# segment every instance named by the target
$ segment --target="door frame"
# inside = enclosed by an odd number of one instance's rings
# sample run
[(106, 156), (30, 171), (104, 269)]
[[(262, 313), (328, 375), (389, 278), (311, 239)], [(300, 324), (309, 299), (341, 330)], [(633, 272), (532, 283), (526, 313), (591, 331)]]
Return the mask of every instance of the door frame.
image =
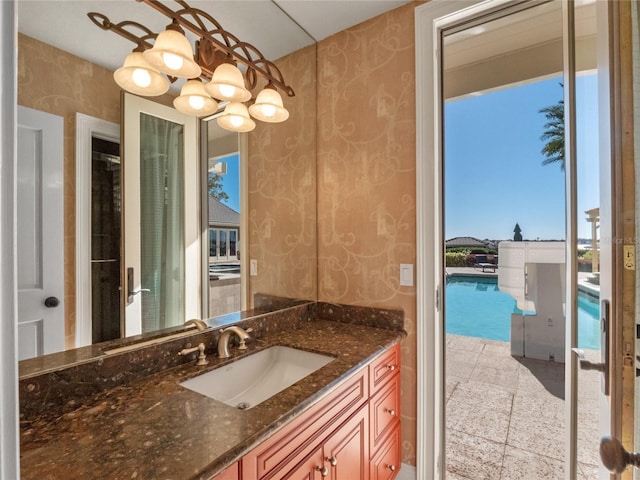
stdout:
[[(442, 211), (442, 150), (443, 138), (440, 99), (442, 88), (440, 69), (439, 31), (465, 20), (518, 4), (508, 0), (462, 0), (455, 2), (444, 0), (433, 0), (415, 9), (416, 119), (417, 282), (421, 287), (417, 289), (417, 445), (416, 450), (417, 478), (443, 479), (445, 475), (444, 398), (446, 378), (444, 368), (445, 338), (443, 313), (441, 307), (444, 269), (442, 251), (444, 229)], [(567, 426), (576, 424), (569, 407), (575, 399), (576, 385), (567, 385)], [(611, 142), (601, 147), (601, 169), (611, 168)], [(610, 53), (607, 34), (599, 36), (598, 50)], [(569, 350), (567, 354), (567, 372), (577, 372), (577, 365)], [(599, 11), (605, 17), (597, 26), (605, 32), (609, 31), (610, 20), (606, 12)], [(574, 478), (576, 466), (575, 458), (572, 454), (569, 468), (565, 475), (567, 479)], [(573, 452), (570, 437), (576, 435), (573, 427), (566, 437), (566, 453)], [(610, 112), (609, 105), (604, 99), (599, 106), (602, 112)], [(611, 418), (611, 433), (615, 434), (617, 419)], [(612, 326), (612, 336), (615, 342), (618, 336), (615, 332), (620, 326)], [(610, 62), (610, 56), (602, 54), (597, 61), (605, 60)], [(614, 395), (612, 399), (614, 410), (620, 399)], [(616, 299), (608, 296), (612, 301), (615, 319)], [(615, 364), (612, 378), (618, 378)], [(569, 28), (565, 13), (564, 28)], [(607, 121), (602, 129), (606, 131), (609, 125)], [(612, 273), (615, 282), (616, 274), (615, 269)], [(612, 266), (617, 258), (612, 256)], [(611, 192), (610, 184), (605, 192)], [(603, 71), (609, 73), (608, 65)]]
[(75, 348), (92, 344), (91, 258), (91, 211), (92, 165), (91, 154), (93, 137), (114, 142), (120, 144), (120, 128), (118, 124), (80, 113), (76, 113), (76, 235), (76, 325)]
[[(204, 285), (202, 285), (204, 260), (202, 256), (203, 244), (201, 181), (200, 177), (201, 163), (198, 153), (200, 126), (196, 117), (185, 115), (172, 108), (135, 95), (123, 92), (123, 123), (140, 126), (140, 114), (146, 114), (182, 125), (184, 129), (184, 203), (183, 207), (185, 248), (184, 255), (185, 277), (184, 293), (185, 305), (185, 321), (191, 318), (202, 319)], [(132, 289), (139, 291), (141, 287), (140, 253), (141, 249), (140, 241), (128, 242), (127, 237), (140, 230), (140, 210), (131, 208), (132, 192), (140, 188), (140, 170), (127, 171), (126, 161), (139, 155), (140, 132), (137, 128), (128, 130), (121, 140), (124, 147), (121, 151), (124, 160), (122, 173), (123, 203), (123, 221), (122, 238), (125, 239), (122, 254), (123, 262), (121, 272), (126, 272), (128, 267), (136, 267), (134, 275), (135, 284)], [(121, 299), (124, 306), (124, 337), (142, 333), (140, 295), (135, 296), (133, 303), (127, 304), (127, 295), (123, 294)], [(129, 285), (123, 280), (123, 289), (128, 289)]]
[[(484, 11), (490, 7), (479, 0), (463, 0), (456, 2), (444, 0), (433, 0), (415, 9), (416, 119), (416, 204), (417, 262), (416, 281), (418, 286), (416, 297), (417, 318), (416, 325), (417, 347), (417, 423), (416, 468), (417, 478), (444, 479), (444, 394), (445, 390), (443, 313), (441, 308), (443, 260), (440, 250), (443, 242), (442, 205), (442, 142), (441, 113), (438, 108), (441, 86), (439, 71), (438, 29), (457, 22), (461, 19)], [(504, 4), (504, 0), (496, 0), (497, 4)]]
[[(15, 229), (16, 221), (16, 146), (17, 124), (17, 35), (16, 31), (17, 11), (15, 2), (0, 2), (0, 37), (2, 41), (2, 61), (0, 61), (0, 73), (3, 85), (0, 91), (0, 152), (0, 243), (0, 250), (12, 260), (0, 262), (0, 315), (3, 319), (17, 319), (17, 291), (16, 266), (17, 250)], [(16, 321), (1, 321), (0, 326), (0, 357), (2, 365), (0, 376), (2, 387), (0, 391), (0, 408), (3, 414), (0, 418), (0, 480), (19, 479), (18, 381), (17, 326)]]

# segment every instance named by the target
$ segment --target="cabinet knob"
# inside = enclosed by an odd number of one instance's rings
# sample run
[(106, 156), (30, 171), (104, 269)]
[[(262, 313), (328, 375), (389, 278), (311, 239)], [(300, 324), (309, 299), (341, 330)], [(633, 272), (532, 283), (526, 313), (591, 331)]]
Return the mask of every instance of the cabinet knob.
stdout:
[(386, 464), (385, 466), (392, 472), (394, 472), (396, 468), (395, 466), (390, 464)]
[(391, 365), (387, 365), (387, 368), (390, 370), (388, 371), (393, 371), (397, 368), (395, 364), (394, 366), (393, 364)]
[(334, 467), (337, 465), (338, 461), (336, 456), (333, 456), (329, 458), (329, 457), (325, 458), (325, 460), (331, 464), (331, 466), (335, 466)]
[(396, 411), (393, 409), (386, 409), (386, 412), (390, 414), (388, 415), (394, 416), (396, 415)]
[(323, 465), (324, 466), (318, 466), (317, 465), (316, 470), (320, 472), (321, 476), (324, 477), (328, 476), (328, 469), (327, 467)]

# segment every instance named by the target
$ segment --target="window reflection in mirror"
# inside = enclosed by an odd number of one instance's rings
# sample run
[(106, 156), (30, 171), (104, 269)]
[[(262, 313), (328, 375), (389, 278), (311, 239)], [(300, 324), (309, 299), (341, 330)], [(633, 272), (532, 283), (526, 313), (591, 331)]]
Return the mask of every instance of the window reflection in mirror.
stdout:
[(242, 236), (241, 227), (241, 205), (240, 182), (241, 158), (239, 150), (238, 134), (223, 129), (213, 120), (204, 123), (207, 136), (206, 149), (203, 153), (207, 167), (207, 197), (206, 201), (208, 225), (208, 311), (205, 317), (214, 317), (243, 310), (241, 284), (244, 280), (244, 274), (241, 270), (239, 240)]

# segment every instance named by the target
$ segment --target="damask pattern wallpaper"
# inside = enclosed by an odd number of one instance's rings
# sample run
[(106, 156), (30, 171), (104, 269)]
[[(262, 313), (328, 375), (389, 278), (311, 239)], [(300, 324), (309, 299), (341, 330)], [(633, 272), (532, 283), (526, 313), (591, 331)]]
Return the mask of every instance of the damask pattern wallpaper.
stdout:
[(256, 129), (249, 134), (249, 228), (250, 258), (257, 261), (258, 275), (249, 277), (249, 298), (258, 293), (294, 298), (315, 300), (317, 288), (316, 227), (316, 46), (312, 45), (282, 58), (276, 62), (288, 84), (293, 85), (295, 92), (295, 97), (282, 96), (284, 104), (291, 115), (285, 123), (272, 124), (257, 122)]
[(399, 286), (400, 263), (416, 264), (416, 252), (414, 14), (414, 3), (409, 4), (339, 33), (318, 43), (318, 300), (330, 303), (404, 309), (405, 327), (409, 335), (402, 343), (402, 378), (403, 462), (415, 464), (416, 414), (416, 294), (415, 287)]

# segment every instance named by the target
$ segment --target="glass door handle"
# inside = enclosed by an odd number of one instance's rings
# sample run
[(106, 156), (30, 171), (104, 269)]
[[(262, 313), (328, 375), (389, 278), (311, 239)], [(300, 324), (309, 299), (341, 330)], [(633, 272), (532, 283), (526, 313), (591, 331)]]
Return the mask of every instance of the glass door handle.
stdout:
[(150, 289), (143, 288), (137, 289), (139, 290), (134, 290), (134, 270), (132, 266), (127, 269), (127, 304), (132, 304), (134, 301), (134, 296), (139, 294), (142, 292), (150, 292)]
[(617, 438), (609, 436), (605, 436), (601, 438), (600, 447), (600, 457), (603, 464), (611, 473), (620, 474), (630, 465), (636, 468), (640, 467), (640, 453), (635, 452), (633, 453), (627, 452), (621, 443)]
[(593, 362), (585, 359), (584, 350), (577, 348), (572, 348), (572, 350), (577, 356), (579, 361), (579, 365), (582, 370), (593, 370), (603, 372), (605, 371), (605, 364), (603, 363)]

